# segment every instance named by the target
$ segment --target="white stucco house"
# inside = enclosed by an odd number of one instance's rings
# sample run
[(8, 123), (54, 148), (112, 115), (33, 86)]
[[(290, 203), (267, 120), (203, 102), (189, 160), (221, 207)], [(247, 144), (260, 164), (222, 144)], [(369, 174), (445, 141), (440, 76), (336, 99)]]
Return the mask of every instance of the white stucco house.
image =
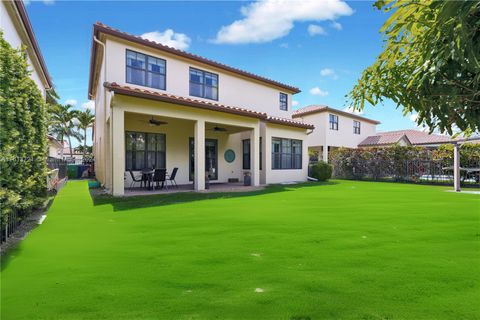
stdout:
[(310, 123), (312, 123), (315, 127), (312, 134), (308, 135), (307, 142), (310, 152), (315, 154), (320, 159), (328, 163), (328, 153), (338, 147), (357, 148), (358, 144), (369, 136), (376, 134), (376, 127), (380, 122), (362, 116), (336, 109), (323, 105), (312, 105), (296, 110), (293, 114), (293, 119)]
[(204, 190), (206, 172), (212, 183), (218, 182), (241, 181), (247, 171), (253, 185), (307, 180), (308, 167), (308, 150), (307, 139), (314, 126), (305, 122), (292, 119), (291, 96), (301, 91), (294, 87), (189, 53), (122, 32), (97, 22), (93, 27), (89, 88), (89, 98), (95, 101), (94, 153), (96, 161), (96, 177), (107, 190), (114, 195), (121, 196), (130, 184), (129, 170), (137, 172), (145, 168), (165, 168), (169, 172), (178, 167), (177, 184), (192, 184), (196, 190)]
[(50, 158), (54, 158), (61, 159), (61, 158), (60, 154), (63, 147), (62, 143), (59, 141), (54, 137), (50, 135), (47, 135), (48, 141), (48, 157)]
[(2, 31), (4, 39), (14, 48), (19, 48), (25, 46), (27, 54), (28, 63), (31, 68), (31, 78), (37, 85), (43, 97), (46, 97), (46, 91), (52, 89), (53, 85), (34, 33), (24, 5), (22, 1), (5, 0), (0, 2), (0, 30)]

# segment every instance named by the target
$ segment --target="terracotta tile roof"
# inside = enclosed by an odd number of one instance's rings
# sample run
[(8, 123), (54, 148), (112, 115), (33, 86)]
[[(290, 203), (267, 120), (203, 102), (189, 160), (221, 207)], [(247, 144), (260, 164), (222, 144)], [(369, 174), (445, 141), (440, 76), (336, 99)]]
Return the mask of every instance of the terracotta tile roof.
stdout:
[(32, 49), (37, 57), (48, 86), (48, 88), (53, 88), (53, 83), (52, 81), (42, 54), (34, 33), (33, 29), (24, 4), (23, 0), (14, 0), (13, 2), (19, 13), (22, 23), (25, 28), (28, 37), (32, 45)]
[(272, 116), (268, 116), (267, 119), (268, 122), (273, 123), (280, 124), (284, 124), (293, 126), (301, 128), (310, 129), (314, 129), (314, 125), (291, 119), (285, 118), (276, 117)]
[(359, 143), (359, 146), (371, 146), (388, 145), (397, 143), (401, 138), (405, 136), (412, 145), (423, 145), (445, 143), (451, 142), (455, 141), (455, 140), (447, 136), (435, 134), (431, 134), (417, 130), (410, 129), (406, 130), (402, 130), (383, 132), (377, 133), (376, 135), (367, 137), (366, 139)]
[[(130, 34), (108, 26), (100, 22), (96, 22), (93, 26), (93, 36), (98, 37), (100, 33), (106, 34), (143, 45), (188, 59), (217, 68), (244, 76), (245, 77), (249, 78), (275, 86), (294, 93), (299, 93), (300, 89), (296, 87), (292, 86), (258, 75), (233, 67), (181, 50), (171, 47)], [(98, 44), (92, 39), (92, 48), (90, 65), (89, 94), (92, 95), (92, 91), (95, 56)]]
[(160, 101), (177, 104), (186, 105), (192, 107), (215, 111), (257, 118), (268, 122), (281, 124), (301, 128), (309, 128), (314, 129), (313, 125), (308, 124), (290, 119), (281, 118), (268, 116), (266, 113), (247, 109), (240, 107), (229, 106), (218, 103), (183, 97), (165, 93), (143, 89), (135, 88), (128, 86), (105, 82), (104, 87), (118, 94)]
[(361, 120), (375, 124), (380, 124), (380, 122), (375, 120), (360, 116), (356, 114), (336, 109), (329, 107), (325, 105), (311, 105), (299, 109), (295, 111), (294, 112), (292, 116), (294, 118), (301, 117), (312, 114), (323, 112), (330, 112)]

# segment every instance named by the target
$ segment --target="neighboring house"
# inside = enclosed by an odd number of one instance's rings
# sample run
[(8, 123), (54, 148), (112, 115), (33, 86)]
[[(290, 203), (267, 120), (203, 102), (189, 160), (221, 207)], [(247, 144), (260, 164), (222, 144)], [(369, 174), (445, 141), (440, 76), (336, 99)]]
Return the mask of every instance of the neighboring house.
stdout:
[(356, 148), (358, 144), (366, 138), (376, 132), (376, 127), (380, 122), (351, 113), (339, 110), (322, 105), (312, 105), (296, 110), (293, 114), (292, 118), (314, 124), (315, 128), (312, 133), (308, 136), (307, 140), (309, 152), (315, 155), (313, 160), (319, 158), (327, 162), (328, 158), (329, 152), (340, 147)]
[(48, 135), (48, 157), (52, 158), (56, 158), (61, 159), (60, 154), (61, 150), (63, 147), (62, 143), (52, 136), (50, 135)]
[(63, 151), (61, 147), (58, 151), (58, 158), (60, 158), (64, 160), (70, 160), (68, 161), (73, 162), (76, 164), (81, 164), (83, 161), (83, 153), (81, 152), (75, 151), (75, 148), (71, 148), (73, 153), (70, 153), (69, 143), (65, 140), (63, 144)]
[(31, 78), (36, 83), (44, 98), (46, 97), (46, 90), (49, 90), (53, 88), (52, 82), (31, 25), (23, 1), (10, 1), (1, 1), (0, 6), (0, 29), (3, 33), (4, 38), (12, 47), (17, 48), (25, 46), (27, 54), (28, 63), (31, 68)]
[(406, 130), (402, 130), (382, 132), (367, 137), (357, 145), (360, 147), (368, 147), (387, 146), (391, 146), (396, 144), (404, 146), (422, 146), (428, 148), (438, 148), (440, 145), (454, 142), (455, 140), (445, 135), (433, 134), (417, 130), (410, 129)]
[(93, 27), (89, 88), (89, 98), (95, 100), (94, 154), (96, 161), (96, 177), (113, 195), (123, 195), (130, 178), (126, 171), (131, 170), (137, 172), (147, 167), (166, 168), (170, 173), (175, 166), (179, 168), (176, 181), (180, 184), (193, 183), (195, 190), (204, 190), (207, 173), (211, 182), (243, 181), (244, 174), (249, 174), (253, 185), (307, 180), (308, 165), (307, 134), (314, 126), (292, 119), (291, 103), (293, 94), (298, 93), (299, 89), (192, 54), (113, 29), (97, 22)]

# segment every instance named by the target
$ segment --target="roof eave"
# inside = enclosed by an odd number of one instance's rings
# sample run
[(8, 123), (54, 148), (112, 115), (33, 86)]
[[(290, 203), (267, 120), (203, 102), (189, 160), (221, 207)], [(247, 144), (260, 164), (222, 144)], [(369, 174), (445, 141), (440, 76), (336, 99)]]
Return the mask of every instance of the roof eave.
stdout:
[(189, 99), (182, 99), (159, 94), (145, 92), (141, 90), (129, 89), (123, 88), (119, 86), (114, 85), (107, 82), (103, 84), (105, 88), (118, 94), (135, 97), (147, 99), (182, 105), (185, 105), (202, 109), (227, 113), (256, 118), (259, 119), (266, 119), (267, 115), (263, 113), (245, 110), (240, 110), (202, 102)]
[(350, 117), (362, 120), (366, 122), (370, 122), (370, 123), (378, 125), (382, 123), (379, 121), (360, 116), (351, 113), (336, 109), (332, 108), (326, 106), (326, 107), (323, 108), (318, 110), (314, 110), (302, 112), (297, 113), (292, 115), (292, 118), (296, 118), (301, 117), (307, 115), (325, 112), (330, 111), (330, 112), (334, 112)]
[(43, 75), (47, 84), (47, 89), (53, 89), (53, 84), (45, 62), (36, 38), (24, 4), (22, 0), (14, 0), (13, 2), (17, 10), (27, 33), (27, 35), (32, 45), (32, 48), (36, 56), (42, 70)]

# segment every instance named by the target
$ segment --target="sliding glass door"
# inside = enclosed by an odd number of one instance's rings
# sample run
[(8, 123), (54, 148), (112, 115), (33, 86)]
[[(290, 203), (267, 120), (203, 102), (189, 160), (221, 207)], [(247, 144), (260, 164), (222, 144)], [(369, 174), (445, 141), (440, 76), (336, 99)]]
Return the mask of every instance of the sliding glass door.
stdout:
[[(218, 141), (215, 139), (205, 139), (205, 170), (208, 175), (210, 180), (218, 180)], [(195, 166), (194, 145), (194, 139), (190, 137), (189, 142), (189, 177), (190, 181), (193, 181), (194, 171)]]

